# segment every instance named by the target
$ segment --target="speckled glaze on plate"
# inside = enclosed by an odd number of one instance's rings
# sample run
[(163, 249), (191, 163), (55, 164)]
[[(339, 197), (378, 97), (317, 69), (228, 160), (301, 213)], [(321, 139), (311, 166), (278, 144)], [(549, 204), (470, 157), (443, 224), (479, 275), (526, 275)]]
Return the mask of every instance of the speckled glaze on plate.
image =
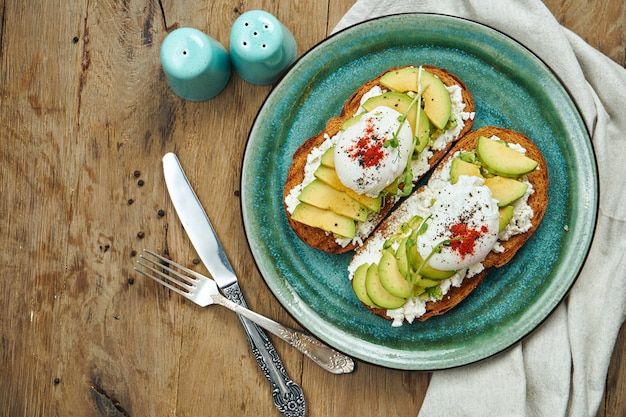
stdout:
[[(297, 321), (315, 335), (343, 352), (363, 361), (391, 368), (413, 370), (434, 370), (460, 366), (492, 356), (510, 347), (536, 329), (565, 296), (577, 277), (587, 254), (595, 228), (598, 199), (597, 171), (591, 143), (585, 125), (566, 90), (552, 72), (529, 51), (505, 35), (477, 23), (447, 16), (424, 14), (404, 14), (368, 21), (333, 35), (300, 58), (272, 91), (259, 112), (251, 131), (243, 163), (241, 196), (244, 224), (251, 249), (259, 269), (272, 292)], [(338, 114), (346, 98), (364, 82), (389, 68), (409, 64), (431, 64), (445, 68), (463, 79), (476, 100), (475, 128), (490, 124), (515, 129), (532, 138), (546, 157), (550, 177), (549, 206), (539, 229), (510, 263), (501, 269), (491, 271), (477, 290), (451, 312), (424, 322), (393, 328), (391, 323), (368, 312), (353, 295), (346, 271), (351, 254), (330, 255), (308, 247), (298, 239), (288, 226), (282, 204), (282, 189), (293, 153), (304, 140), (322, 130), (328, 118)]]

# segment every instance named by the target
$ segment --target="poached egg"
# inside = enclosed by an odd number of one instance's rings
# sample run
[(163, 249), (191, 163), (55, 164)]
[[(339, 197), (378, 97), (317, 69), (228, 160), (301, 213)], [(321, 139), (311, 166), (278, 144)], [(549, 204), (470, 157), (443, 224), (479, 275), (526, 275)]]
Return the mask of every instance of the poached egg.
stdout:
[(417, 238), (417, 247), (420, 254), (424, 259), (432, 253), (434, 248), (445, 240), (446, 244), (441, 245), (441, 250), (430, 257), (429, 265), (437, 269), (449, 271), (463, 269), (483, 260), (493, 248), (498, 239), (499, 223), (499, 212), (497, 201), (493, 198), (490, 190), (485, 186), (482, 178), (467, 176), (460, 176), (456, 184), (449, 183), (435, 194), (436, 199), (430, 211), (427, 230)]
[(388, 107), (380, 106), (362, 115), (359, 120), (340, 133), (335, 147), (334, 156), (335, 168), (338, 176), (343, 185), (358, 193), (377, 198), (381, 191), (394, 182), (404, 171), (412, 152), (413, 142), (413, 134), (409, 123), (405, 120), (401, 121), (401, 113)]

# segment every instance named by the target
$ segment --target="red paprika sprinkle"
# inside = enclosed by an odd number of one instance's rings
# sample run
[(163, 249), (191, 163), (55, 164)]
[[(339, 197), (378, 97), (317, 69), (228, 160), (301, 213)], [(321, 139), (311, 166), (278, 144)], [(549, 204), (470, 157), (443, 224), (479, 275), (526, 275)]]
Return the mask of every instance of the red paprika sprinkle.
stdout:
[(450, 245), (452, 249), (458, 252), (462, 259), (468, 255), (472, 255), (474, 253), (476, 240), (483, 234), (488, 232), (488, 229), (484, 224), (480, 230), (469, 228), (465, 223), (458, 223), (453, 225), (449, 228), (452, 234), (452, 238)]
[(364, 131), (364, 136), (360, 137), (356, 144), (349, 149), (347, 149), (352, 159), (358, 159), (361, 165), (368, 168), (375, 166), (384, 158), (385, 154), (383, 147), (384, 138), (376, 138), (372, 119), (368, 119), (366, 127)]

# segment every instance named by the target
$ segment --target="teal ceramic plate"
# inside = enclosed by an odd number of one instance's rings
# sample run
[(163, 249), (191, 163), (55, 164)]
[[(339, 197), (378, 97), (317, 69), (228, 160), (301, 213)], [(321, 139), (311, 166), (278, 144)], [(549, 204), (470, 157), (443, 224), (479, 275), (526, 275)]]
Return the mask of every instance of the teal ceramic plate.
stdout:
[[(335, 34), (302, 56), (272, 91), (259, 112), (251, 131), (243, 163), (241, 196), (244, 224), (251, 249), (260, 271), (274, 295), (302, 326), (334, 347), (360, 360), (391, 368), (414, 370), (433, 370), (453, 367), (475, 362), (507, 349), (539, 326), (565, 296), (575, 280), (588, 252), (595, 226), (598, 196), (597, 174), (593, 152), (587, 130), (567, 91), (556, 77), (535, 55), (507, 36), (475, 22), (440, 15), (406, 14), (368, 21)], [(550, 180), (549, 207), (538, 230), (508, 266), (490, 272), (480, 287), (448, 314), (419, 323), (393, 328), (391, 323), (369, 313), (353, 295), (346, 271), (351, 254), (330, 255), (308, 247), (298, 239), (288, 226), (282, 204), (283, 185), (294, 151), (306, 139), (321, 131), (330, 117), (338, 114), (346, 98), (364, 82), (389, 68), (409, 64), (431, 64), (448, 69), (465, 81), (476, 102), (475, 128), (490, 124), (515, 129), (532, 138), (541, 149), (548, 163)]]

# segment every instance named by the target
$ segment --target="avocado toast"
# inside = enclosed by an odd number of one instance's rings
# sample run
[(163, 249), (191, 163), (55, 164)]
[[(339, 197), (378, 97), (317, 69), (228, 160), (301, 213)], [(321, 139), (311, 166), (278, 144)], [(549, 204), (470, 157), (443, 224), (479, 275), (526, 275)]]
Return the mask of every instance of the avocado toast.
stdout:
[[(391, 69), (364, 83), (345, 103), (339, 115), (329, 119), (323, 131), (307, 140), (296, 150), (284, 185), (283, 202), (289, 225), (300, 239), (312, 247), (330, 253), (344, 253), (359, 247), (403, 196), (410, 194), (414, 184), (435, 166), (458, 139), (471, 129), (475, 107), (470, 92), (461, 80), (444, 69), (424, 65), (420, 67), (409, 66)], [(376, 174), (383, 172), (380, 168), (395, 164), (391, 171), (364, 184), (362, 179), (367, 177), (369, 168)], [(363, 151), (359, 153), (354, 151), (357, 142)], [(354, 167), (349, 167), (349, 162), (354, 162)], [(335, 164), (343, 156), (342, 163)]]

